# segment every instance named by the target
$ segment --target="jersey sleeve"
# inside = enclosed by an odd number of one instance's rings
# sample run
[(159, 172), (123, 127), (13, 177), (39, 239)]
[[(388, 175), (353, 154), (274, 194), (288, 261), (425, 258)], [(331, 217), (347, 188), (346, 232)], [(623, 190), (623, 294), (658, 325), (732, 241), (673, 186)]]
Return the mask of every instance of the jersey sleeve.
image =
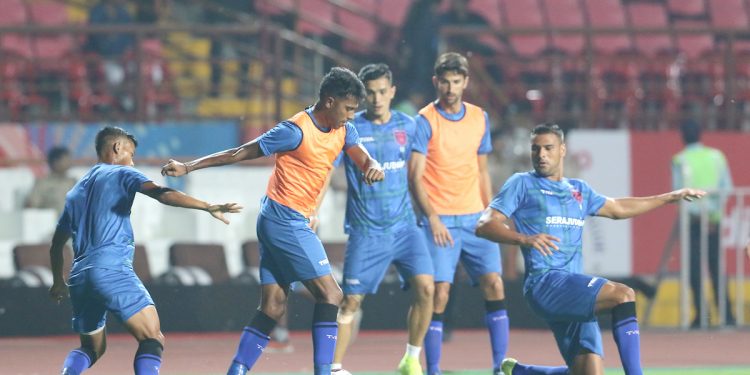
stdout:
[(427, 153), (428, 145), (432, 135), (431, 128), (429, 123), (425, 117), (421, 115), (417, 115), (415, 118), (416, 125), (414, 141), (412, 145), (412, 151), (420, 153), (426, 155)]
[(146, 176), (138, 170), (132, 167), (125, 167), (122, 171), (121, 178), (126, 191), (130, 194), (134, 194), (141, 191), (142, 185), (147, 182), (152, 180)]
[(60, 230), (66, 233), (70, 233), (72, 232), (70, 212), (69, 211), (68, 205), (66, 204), (64, 209), (58, 220), (57, 226), (58, 230)]
[(489, 119), (488, 115), (486, 111), (484, 111), (485, 127), (485, 131), (482, 138), (479, 149), (478, 150), (478, 154), (487, 154), (491, 153), (493, 149), (491, 139), (491, 128)]
[(346, 126), (346, 134), (345, 139), (344, 150), (348, 150), (351, 147), (360, 144), (360, 141), (357, 129), (351, 122), (347, 122), (345, 126)]
[(345, 158), (345, 154), (342, 150), (336, 158), (333, 163), (334, 168), (336, 168), (340, 166), (343, 162), (344, 156)]
[(288, 121), (283, 121), (263, 134), (257, 139), (261, 150), (266, 157), (276, 153), (294, 150), (300, 145), (303, 136), (300, 128), (294, 124)]
[(502, 213), (509, 218), (516, 212), (524, 198), (525, 191), (523, 178), (521, 174), (517, 173), (509, 178), (505, 183), (498, 194), (494, 197), (489, 206), (490, 207)]
[(602, 207), (606, 203), (607, 197), (600, 194), (595, 191), (588, 183), (581, 181), (581, 192), (584, 198), (586, 206), (586, 215), (591, 216), (595, 215)]

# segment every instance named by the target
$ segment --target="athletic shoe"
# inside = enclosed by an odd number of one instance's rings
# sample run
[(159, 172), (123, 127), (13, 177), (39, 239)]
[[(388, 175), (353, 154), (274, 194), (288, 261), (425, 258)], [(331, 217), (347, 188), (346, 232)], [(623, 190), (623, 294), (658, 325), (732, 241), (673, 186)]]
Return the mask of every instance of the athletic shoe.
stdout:
[(400, 362), (398, 366), (398, 370), (401, 375), (421, 375), (423, 374), (421, 365), (418, 357), (414, 357), (405, 355)]
[(331, 373), (333, 375), (352, 375), (350, 372), (342, 368), (343, 369), (332, 370)]
[(512, 372), (518, 361), (516, 359), (512, 358), (505, 358), (502, 362), (501, 366), (502, 372), (505, 375), (512, 375)]

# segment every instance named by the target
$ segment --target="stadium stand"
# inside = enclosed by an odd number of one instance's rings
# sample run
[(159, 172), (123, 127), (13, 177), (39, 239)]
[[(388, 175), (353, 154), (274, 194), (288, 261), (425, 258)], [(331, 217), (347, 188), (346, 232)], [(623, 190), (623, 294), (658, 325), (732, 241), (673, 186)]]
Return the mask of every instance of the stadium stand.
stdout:
[[(47, 242), (40, 244), (36, 244), (18, 245), (13, 248), (13, 262), (16, 272), (10, 282), (11, 286), (42, 287), (48, 287), (52, 285), (53, 278), (49, 253), (50, 246)], [(66, 245), (63, 252), (64, 265), (63, 263), (63, 273), (66, 280), (69, 274), (73, 256), (72, 249)]]
[(167, 284), (176, 283), (182, 285), (202, 285), (221, 284), (229, 281), (229, 276), (224, 249), (221, 245), (213, 244), (175, 243), (170, 248), (170, 263), (171, 267), (167, 274), (161, 276), (161, 279)]

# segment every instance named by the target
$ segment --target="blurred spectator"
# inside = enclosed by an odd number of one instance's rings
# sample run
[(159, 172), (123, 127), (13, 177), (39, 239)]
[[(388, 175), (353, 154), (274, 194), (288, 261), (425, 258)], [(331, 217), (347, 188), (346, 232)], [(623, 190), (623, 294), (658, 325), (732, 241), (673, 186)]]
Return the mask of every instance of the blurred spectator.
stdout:
[(28, 196), (25, 203), (25, 207), (32, 208), (55, 209), (58, 213), (62, 213), (65, 203), (66, 193), (76, 184), (76, 179), (67, 175), (67, 173), (71, 166), (71, 159), (70, 152), (67, 148), (60, 146), (51, 148), (47, 155), (47, 160), (50, 172), (49, 174), (36, 180), (31, 191)]
[(395, 109), (404, 113), (410, 116), (416, 116), (419, 110), (427, 104), (427, 102), (423, 93), (419, 91), (413, 91), (408, 93), (408, 95), (394, 106), (394, 110)]
[[(469, 0), (452, 0), (450, 9), (444, 13), (440, 15), (440, 26), (459, 26), (476, 27), (489, 26), (487, 20), (480, 15), (472, 11), (468, 7)], [(449, 48), (458, 52), (465, 53), (478, 53), (484, 55), (489, 55), (493, 53), (492, 49), (480, 41), (476, 34), (470, 35), (461, 35), (449, 36), (445, 41)]]
[(135, 0), (135, 22), (141, 24), (156, 24), (159, 20), (162, 13), (166, 5), (163, 0)]
[[(238, 85), (236, 93), (237, 97), (247, 97), (249, 93), (249, 80), (248, 75), (251, 52), (255, 41), (253, 36), (242, 34), (213, 35), (210, 52), (211, 64), (211, 88), (210, 95), (214, 97), (219, 96), (223, 75), (224, 63), (228, 54), (232, 53), (238, 62), (238, 68), (236, 80)], [(245, 0), (219, 0), (205, 3), (205, 23), (217, 25), (241, 24), (242, 18), (252, 12), (252, 2)]]
[(416, 91), (420, 93), (425, 97), (435, 97), (435, 89), (432, 84), (433, 64), (437, 60), (439, 45), (439, 37), (440, 25), (437, 10), (441, 0), (415, 0), (412, 4), (403, 27), (402, 32), (404, 43), (401, 57), (406, 79), (406, 91), (410, 93)]
[[(681, 125), (682, 138), (685, 145), (684, 149), (674, 156), (672, 162), (672, 180), (674, 188), (690, 187), (705, 190), (710, 193), (704, 201), (708, 211), (708, 266), (712, 284), (714, 301), (718, 307), (720, 274), (719, 263), (719, 249), (720, 224), (723, 209), (721, 205), (720, 192), (732, 189), (732, 180), (726, 157), (720, 150), (703, 145), (700, 141), (701, 135), (701, 125), (693, 120), (685, 120)], [(695, 328), (700, 326), (701, 313), (708, 314), (708, 311), (702, 311), (701, 305), (704, 298), (700, 257), (701, 246), (703, 242), (701, 216), (702, 203), (686, 206), (689, 211), (690, 275), (690, 284), (693, 294), (693, 303), (696, 314), (690, 327)], [(735, 325), (730, 302), (727, 295), (725, 320), (728, 325)]]
[[(135, 39), (133, 35), (128, 33), (93, 33), (88, 36), (85, 50), (99, 56), (102, 60), (102, 69), (107, 82), (125, 110), (132, 110), (134, 106), (133, 98), (123, 93), (123, 84), (125, 80), (127, 71), (126, 62), (126, 55), (132, 52), (135, 45)], [(125, 0), (102, 0), (89, 10), (89, 25), (126, 25), (134, 22), (132, 17), (127, 8)], [(89, 66), (89, 71), (98, 71), (98, 65)]]

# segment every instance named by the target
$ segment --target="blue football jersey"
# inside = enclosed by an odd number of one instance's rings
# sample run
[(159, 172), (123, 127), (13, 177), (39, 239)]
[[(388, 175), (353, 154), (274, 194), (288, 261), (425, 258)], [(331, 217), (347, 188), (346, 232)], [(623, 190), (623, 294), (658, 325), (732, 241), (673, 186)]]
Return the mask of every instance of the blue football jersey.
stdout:
[(416, 221), (409, 194), (407, 164), (416, 127), (413, 118), (400, 112), (393, 110), (389, 122), (385, 124), (374, 124), (366, 119), (363, 111), (356, 114), (353, 123), (359, 134), (361, 144), (365, 147), (373, 158), (380, 162), (385, 173), (384, 181), (369, 185), (365, 184), (360, 170), (345, 153), (344, 160), (348, 185), (348, 190), (345, 223), (345, 230), (348, 234), (351, 230), (366, 231), (376, 231), (397, 230), (407, 224), (414, 225)]
[(140, 191), (142, 185), (151, 180), (134, 168), (127, 166), (104, 164), (97, 164), (88, 171), (67, 194), (65, 208), (57, 226), (69, 232), (73, 238), (74, 258), (71, 275), (92, 267), (112, 269), (132, 268), (132, 263), (134, 248), (134, 237), (130, 219), (131, 209), (135, 194)]
[(518, 231), (526, 236), (544, 233), (558, 237), (561, 241), (556, 245), (560, 248), (550, 256), (544, 256), (535, 249), (522, 247), (527, 276), (533, 277), (552, 269), (564, 270), (575, 273), (582, 273), (582, 260), (581, 256), (583, 229), (586, 216), (595, 215), (607, 199), (595, 191), (583, 180), (564, 178), (560, 181), (553, 181), (532, 172), (516, 173), (507, 180), (500, 191), (489, 205), (513, 220)]

